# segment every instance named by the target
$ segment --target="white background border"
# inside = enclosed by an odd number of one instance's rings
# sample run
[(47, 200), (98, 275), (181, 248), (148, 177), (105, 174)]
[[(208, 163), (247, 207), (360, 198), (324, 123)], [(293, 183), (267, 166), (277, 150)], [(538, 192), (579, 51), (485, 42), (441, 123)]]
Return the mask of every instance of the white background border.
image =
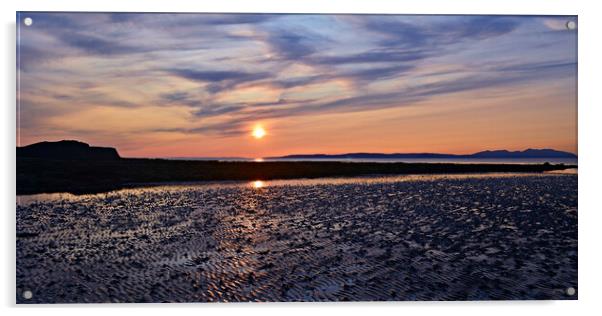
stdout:
[[(602, 298), (600, 241), (601, 221), (598, 186), (602, 176), (600, 171), (602, 134), (600, 108), (602, 104), (599, 76), (602, 72), (600, 65), (602, 29), (602, 14), (596, 1), (564, 0), (512, 0), (498, 1), (458, 0), (425, 0), (405, 1), (383, 0), (306, 0), (302, 1), (270, 0), (222, 0), (209, 2), (186, 0), (100, 0), (94, 1), (60, 0), (1, 0), (0, 4), (2, 20), (2, 73), (0, 77), (3, 102), (1, 107), (2, 155), (0, 190), (2, 205), (0, 221), (0, 231), (2, 250), (0, 257), (0, 308), (9, 315), (15, 314), (34, 315), (71, 315), (139, 312), (154, 315), (169, 313), (168, 308), (176, 308), (173, 312), (189, 314), (193, 313), (263, 315), (331, 313), (350, 315), (362, 315), (368, 313), (418, 313), (422, 315), (449, 314), (474, 315), (507, 315), (527, 313), (553, 315), (565, 315), (601, 312)], [(16, 110), (15, 103), (15, 12), (17, 11), (103, 11), (186, 12), (262, 12), (285, 13), (369, 13), (444, 14), (544, 14), (578, 15), (579, 67), (578, 81), (579, 101), (579, 142), (579, 301), (449, 302), (335, 303), (178, 304), (111, 304), (43, 306), (15, 306), (15, 139)]]

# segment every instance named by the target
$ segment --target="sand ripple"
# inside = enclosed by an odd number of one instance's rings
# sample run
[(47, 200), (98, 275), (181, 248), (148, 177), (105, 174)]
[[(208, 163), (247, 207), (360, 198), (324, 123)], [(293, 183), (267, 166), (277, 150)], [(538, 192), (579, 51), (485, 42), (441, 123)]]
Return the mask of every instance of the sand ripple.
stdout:
[[(181, 186), (167, 190), (139, 189), (70, 198), (62, 197), (17, 205), (17, 302), (22, 303), (83, 302), (178, 302), (401, 300), (577, 299), (566, 294), (566, 287), (577, 287), (577, 175), (543, 175), (489, 177), (441, 178), (436, 180), (323, 182), (316, 180), (257, 188), (247, 185), (208, 186)], [(27, 289), (33, 292), (33, 298), (25, 301), (20, 294)]]

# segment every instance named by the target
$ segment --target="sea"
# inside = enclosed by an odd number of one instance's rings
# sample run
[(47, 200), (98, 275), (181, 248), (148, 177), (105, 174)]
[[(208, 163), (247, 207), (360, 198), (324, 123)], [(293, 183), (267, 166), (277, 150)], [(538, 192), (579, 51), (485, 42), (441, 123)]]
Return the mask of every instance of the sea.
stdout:
[(171, 160), (184, 160), (207, 161), (252, 161), (256, 162), (277, 161), (334, 161), (349, 162), (353, 163), (358, 162), (398, 163), (400, 162), (407, 163), (447, 163), (470, 164), (542, 164), (546, 162), (553, 164), (578, 165), (578, 158), (410, 158), (388, 159), (367, 159), (349, 158), (345, 159), (333, 158), (296, 158), (292, 159), (284, 158), (249, 158), (227, 157), (176, 157), (174, 158), (164, 158)]

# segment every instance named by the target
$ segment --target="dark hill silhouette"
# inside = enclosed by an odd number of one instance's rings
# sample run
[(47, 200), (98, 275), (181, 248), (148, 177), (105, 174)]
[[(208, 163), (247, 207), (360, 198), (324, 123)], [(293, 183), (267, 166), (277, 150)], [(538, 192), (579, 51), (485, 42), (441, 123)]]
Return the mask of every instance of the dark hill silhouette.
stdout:
[(500, 159), (541, 158), (578, 158), (574, 153), (559, 151), (551, 149), (528, 149), (523, 151), (510, 151), (504, 150), (484, 151), (466, 155), (431, 153), (394, 153), (390, 154), (382, 153), (352, 153), (328, 155), (326, 154), (309, 154), (291, 155), (276, 157), (269, 157), (266, 159), (405, 159), (410, 158), (414, 159), (421, 158), (438, 158), (442, 159), (459, 158), (467, 159), (474, 158), (496, 158)]
[(28, 158), (41, 158), (48, 159), (71, 160), (116, 160), (121, 158), (115, 148), (105, 147), (93, 147), (85, 143), (73, 140), (63, 140), (56, 142), (41, 142), (22, 147), (17, 147), (16, 153), (17, 157)]
[(558, 151), (551, 149), (528, 149), (523, 151), (509, 151), (505, 150), (485, 151), (480, 152), (470, 155), (471, 157), (478, 158), (577, 158), (576, 155), (568, 152)]

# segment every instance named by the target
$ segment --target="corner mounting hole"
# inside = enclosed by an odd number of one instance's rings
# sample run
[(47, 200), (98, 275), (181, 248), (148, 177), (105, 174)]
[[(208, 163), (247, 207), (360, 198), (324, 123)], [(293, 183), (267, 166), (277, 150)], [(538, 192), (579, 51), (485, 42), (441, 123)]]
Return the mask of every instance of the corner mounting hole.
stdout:
[(29, 290), (24, 290), (26, 291), (23, 291), (22, 295), (24, 299), (28, 300), (32, 298), (33, 297), (33, 293)]
[(576, 294), (576, 292), (575, 288), (571, 287), (567, 288), (566, 291), (567, 295), (572, 296)]
[(33, 20), (29, 17), (25, 17), (27, 18), (24, 18), (23, 23), (27, 26), (31, 26), (33, 24)]
[(573, 21), (568, 21), (566, 24), (566, 28), (570, 30), (574, 30), (576, 27), (576, 23)]

